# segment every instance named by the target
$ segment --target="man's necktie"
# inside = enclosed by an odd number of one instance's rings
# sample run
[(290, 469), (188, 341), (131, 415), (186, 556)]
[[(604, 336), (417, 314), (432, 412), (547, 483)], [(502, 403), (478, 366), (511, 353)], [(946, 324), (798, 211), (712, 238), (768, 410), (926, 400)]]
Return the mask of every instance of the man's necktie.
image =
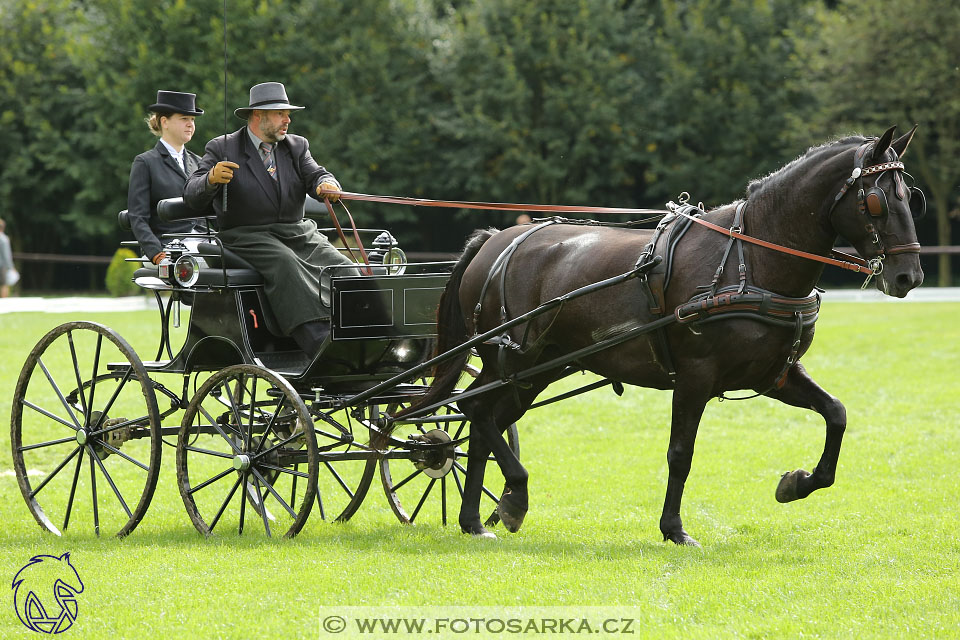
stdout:
[(275, 180), (277, 180), (276, 169), (276, 164), (274, 156), (272, 152), (275, 145), (261, 141), (260, 147), (264, 154), (264, 158), (263, 159), (265, 167), (269, 175)]

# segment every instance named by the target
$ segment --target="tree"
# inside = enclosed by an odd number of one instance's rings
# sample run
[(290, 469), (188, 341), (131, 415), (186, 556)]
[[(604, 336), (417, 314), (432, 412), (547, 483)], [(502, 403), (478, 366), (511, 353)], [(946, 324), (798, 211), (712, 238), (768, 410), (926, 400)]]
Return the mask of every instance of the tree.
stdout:
[(647, 96), (654, 121), (649, 142), (656, 158), (648, 175), (649, 192), (664, 201), (685, 190), (709, 205), (718, 205), (742, 196), (748, 180), (764, 175), (804, 150), (792, 125), (795, 119), (802, 119), (814, 101), (802, 83), (795, 80), (803, 73), (795, 58), (796, 43), (812, 13), (811, 2), (739, 0), (664, 0), (656, 25), (656, 34), (649, 55), (637, 62), (657, 69), (656, 89)]
[[(82, 185), (71, 165), (74, 157), (72, 132), (83, 126), (87, 104), (83, 83), (73, 57), (76, 37), (76, 21), (83, 19), (76, 3), (70, 0), (12, 0), (0, 6), (0, 122), (3, 128), (0, 176), (0, 215), (9, 222), (16, 245), (34, 252), (57, 252), (68, 246), (74, 238), (72, 224), (63, 224), (63, 217), (79, 210), (72, 200)], [(43, 277), (35, 268), (23, 275), (32, 282)]]
[(442, 190), (463, 199), (522, 201), (549, 203), (635, 205), (645, 152), (632, 110), (637, 110), (643, 81), (637, 70), (637, 29), (644, 25), (631, 23), (628, 12), (618, 0), (582, 0), (562, 3), (540, 0), (518, 3), (507, 0), (489, 0), (468, 5), (445, 23), (445, 31), (434, 51), (432, 66), (437, 82), (449, 90), (449, 102), (435, 104), (431, 115), (440, 139)]
[[(903, 0), (894, 4), (878, 0), (843, 0), (835, 11), (823, 11), (820, 15), (819, 37), (803, 52), (810, 68), (811, 83), (822, 104), (816, 126), (823, 130), (861, 128), (868, 132), (879, 132), (892, 124), (907, 128), (919, 122), (920, 128), (909, 148), (905, 161), (927, 193), (935, 221), (937, 241), (944, 246), (951, 245), (951, 212), (956, 216), (960, 183), (960, 89), (960, 5), (932, 0)], [(949, 287), (951, 280), (950, 254), (941, 254), (938, 263), (938, 284)]]

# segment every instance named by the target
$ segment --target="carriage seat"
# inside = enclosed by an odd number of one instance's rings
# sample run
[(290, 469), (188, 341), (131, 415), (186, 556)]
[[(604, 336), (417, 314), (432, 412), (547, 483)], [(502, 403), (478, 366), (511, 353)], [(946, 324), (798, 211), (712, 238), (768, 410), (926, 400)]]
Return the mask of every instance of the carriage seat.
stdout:
[[(197, 248), (208, 266), (201, 270), (197, 286), (240, 286), (261, 285), (264, 279), (249, 263), (219, 244), (207, 242), (200, 242)], [(200, 212), (188, 206), (181, 197), (159, 200), (157, 207), (157, 214), (160, 219), (166, 222), (210, 217), (215, 215), (211, 207), (207, 210)], [(150, 264), (146, 264), (135, 272), (134, 279), (158, 277), (158, 266)], [(131, 230), (128, 210), (123, 210), (118, 215), (118, 223), (123, 230)]]

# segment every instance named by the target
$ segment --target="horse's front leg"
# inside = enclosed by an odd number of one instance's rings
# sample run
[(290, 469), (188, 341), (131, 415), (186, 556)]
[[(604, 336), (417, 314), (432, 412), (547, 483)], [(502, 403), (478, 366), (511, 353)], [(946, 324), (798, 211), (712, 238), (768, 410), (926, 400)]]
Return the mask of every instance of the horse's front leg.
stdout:
[[(499, 465), (505, 480), (505, 487), (497, 508), (500, 519), (509, 531), (515, 532), (520, 528), (528, 508), (527, 482), (528, 473), (507, 443), (502, 434), (524, 412), (513, 399), (512, 392), (500, 390), (459, 403), (460, 408), (470, 420), (470, 445), (459, 521), (462, 531), (481, 537), (496, 537), (481, 524), (479, 510), (486, 464), (491, 453)], [(483, 382), (482, 374), (474, 384)], [(525, 406), (529, 406), (529, 400), (525, 398)]]
[(779, 502), (784, 503), (807, 497), (813, 491), (830, 486), (834, 483), (838, 460), (846, 424), (846, 412), (843, 404), (818, 385), (809, 375), (801, 364), (797, 363), (789, 371), (784, 386), (780, 389), (766, 393), (768, 396), (790, 405), (814, 410), (822, 416), (826, 423), (826, 433), (824, 449), (819, 461), (812, 474), (800, 469), (785, 473), (776, 489), (776, 498)]
[(701, 385), (677, 386), (673, 394), (671, 435), (667, 453), (668, 469), (668, 478), (667, 489), (660, 522), (660, 529), (665, 539), (681, 545), (700, 546), (698, 542), (684, 530), (680, 514), (681, 501), (685, 483), (690, 471), (698, 428), (708, 397), (704, 397)]

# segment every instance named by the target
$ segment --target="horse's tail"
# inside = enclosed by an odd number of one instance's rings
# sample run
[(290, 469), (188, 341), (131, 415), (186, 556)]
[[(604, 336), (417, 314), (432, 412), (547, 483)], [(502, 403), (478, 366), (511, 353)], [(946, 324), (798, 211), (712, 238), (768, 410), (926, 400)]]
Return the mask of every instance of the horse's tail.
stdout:
[[(459, 295), (463, 275), (469, 265), (486, 241), (497, 232), (497, 228), (477, 229), (469, 236), (463, 251), (454, 268), (440, 300), (438, 310), (438, 323), (437, 353), (442, 354), (462, 344), (468, 339), (466, 322), (461, 307)], [(399, 412), (394, 418), (400, 418), (450, 395), (459, 380), (470, 355), (469, 349), (460, 356), (448, 359), (438, 364), (433, 372), (434, 380), (427, 392), (411, 406)]]

